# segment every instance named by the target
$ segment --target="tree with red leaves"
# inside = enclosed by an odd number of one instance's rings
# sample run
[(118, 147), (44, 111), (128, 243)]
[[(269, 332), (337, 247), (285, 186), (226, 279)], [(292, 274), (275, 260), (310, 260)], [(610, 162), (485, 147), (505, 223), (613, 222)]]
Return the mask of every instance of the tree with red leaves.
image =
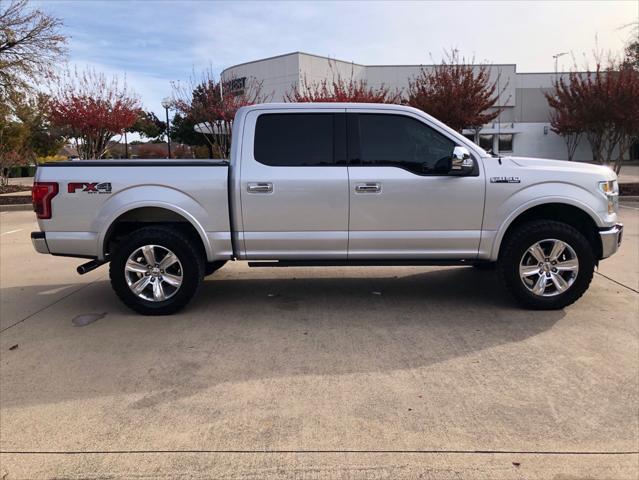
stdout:
[(351, 68), (350, 78), (345, 79), (337, 72), (333, 61), (329, 60), (329, 64), (332, 74), (332, 80), (323, 79), (319, 82), (309, 82), (305, 76), (301, 87), (295, 86), (285, 97), (288, 102), (344, 102), (367, 103), (401, 103), (401, 90), (391, 91), (389, 87), (382, 85), (378, 87), (370, 87), (365, 80), (354, 80), (354, 70)]
[(490, 65), (485, 63), (474, 65), (474, 58), (468, 63), (456, 50), (452, 50), (439, 65), (428, 67), (422, 67), (418, 75), (409, 81), (408, 94), (408, 104), (431, 115), (459, 132), (465, 128), (472, 129), (477, 133), (486, 124), (497, 118), (501, 110), (497, 104), (499, 97), (504, 91), (508, 84), (499, 86), (499, 77), (494, 81), (490, 81)]
[(550, 115), (551, 130), (562, 137), (566, 145), (569, 161), (573, 160), (575, 152), (583, 133), (583, 127), (580, 120), (571, 110), (567, 102), (556, 101), (554, 98), (550, 98), (549, 93), (544, 93), (548, 101), (552, 108)]
[(137, 121), (140, 105), (138, 98), (127, 90), (126, 84), (119, 82), (117, 77), (108, 80), (104, 74), (89, 69), (82, 72), (74, 71), (66, 71), (58, 80), (51, 97), (51, 123), (64, 131), (66, 136), (74, 142), (81, 159), (101, 158), (107, 149), (108, 143), (114, 136), (121, 135)]
[(173, 103), (178, 112), (184, 116), (188, 122), (195, 124), (202, 124), (207, 132), (205, 137), (217, 155), (227, 158), (230, 154), (232, 135), (232, 127), (236, 112), (241, 107), (264, 102), (269, 98), (262, 93), (262, 83), (254, 79), (232, 79), (228, 81), (218, 80), (210, 69), (206, 69), (199, 78), (193, 75), (186, 84), (173, 83)]
[[(553, 130), (562, 135), (578, 131), (583, 132), (590, 143), (594, 162), (614, 164), (615, 171), (619, 173), (623, 159), (630, 146), (631, 139), (639, 134), (639, 72), (626, 63), (609, 58), (604, 63), (598, 55), (594, 71), (579, 72), (575, 69), (566, 77), (558, 77), (553, 83), (553, 90), (544, 94), (552, 110), (551, 123)], [(612, 157), (617, 149), (617, 159)]]

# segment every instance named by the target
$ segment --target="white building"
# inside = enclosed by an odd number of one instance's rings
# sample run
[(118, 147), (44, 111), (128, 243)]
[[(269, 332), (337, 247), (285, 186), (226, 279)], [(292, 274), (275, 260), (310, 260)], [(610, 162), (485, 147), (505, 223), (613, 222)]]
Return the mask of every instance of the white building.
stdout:
[[(481, 130), (480, 143), (483, 148), (492, 150), (496, 153), (563, 159), (568, 158), (564, 140), (550, 130), (549, 116), (550, 110), (543, 93), (544, 89), (551, 89), (555, 73), (517, 73), (515, 64), (490, 65), (492, 81), (499, 79), (499, 90), (503, 90), (498, 103), (505, 108), (495, 122), (487, 125)], [(230, 93), (244, 89), (251, 78), (262, 82), (263, 93), (271, 95), (271, 101), (285, 101), (285, 95), (295, 87), (300, 88), (305, 80), (311, 84), (325, 79), (332, 80), (337, 73), (347, 80), (352, 76), (356, 80), (365, 80), (370, 87), (385, 86), (406, 91), (409, 80), (417, 75), (421, 68), (433, 68), (427, 65), (362, 65), (300, 52), (296, 52), (235, 65), (222, 71), (222, 79)], [(582, 138), (575, 154), (574, 160), (587, 161), (593, 160), (590, 147), (586, 139)], [(469, 132), (464, 132), (472, 139), (473, 135)]]

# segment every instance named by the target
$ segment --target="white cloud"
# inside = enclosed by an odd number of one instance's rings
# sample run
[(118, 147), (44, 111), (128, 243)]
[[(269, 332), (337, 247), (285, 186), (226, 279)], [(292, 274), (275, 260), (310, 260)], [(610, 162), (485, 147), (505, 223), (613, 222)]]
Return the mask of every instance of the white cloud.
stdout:
[[(600, 48), (620, 52), (630, 31), (619, 29), (639, 16), (639, 3), (632, 1), (572, 2), (237, 2), (65, 2), (41, 1), (39, 6), (64, 19), (66, 31), (71, 35), (70, 52), (71, 61), (80, 65), (90, 63), (109, 73), (127, 74), (129, 85), (139, 92), (147, 108), (160, 113), (159, 101), (170, 92), (170, 80), (185, 80), (194, 69), (198, 71), (211, 66), (216, 73), (234, 64), (299, 50), (365, 64), (398, 64), (431, 63), (430, 53), (437, 62), (445, 48), (457, 47), (462, 54), (497, 63), (516, 63), (519, 71), (550, 71), (553, 67), (552, 54), (563, 51), (573, 51), (578, 57), (593, 50), (597, 35)], [(563, 66), (570, 67), (570, 57), (562, 57)]]

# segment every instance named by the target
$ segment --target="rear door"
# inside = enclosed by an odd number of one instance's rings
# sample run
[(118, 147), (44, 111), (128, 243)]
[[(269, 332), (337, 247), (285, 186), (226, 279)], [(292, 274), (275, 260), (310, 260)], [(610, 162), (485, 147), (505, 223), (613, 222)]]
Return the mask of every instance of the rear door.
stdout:
[(443, 258), (447, 259), (472, 258), (478, 254), (483, 216), (485, 186), (483, 174), (480, 169), (479, 159), (475, 158), (476, 171), (467, 176), (449, 176), (447, 165), (456, 144), (454, 137), (427, 123), (420, 117), (409, 112), (349, 109), (348, 122), (350, 213), (349, 259), (378, 258)]
[(270, 111), (257, 109), (247, 114), (242, 145), (240, 174), (241, 194), (241, 212), (243, 224), (243, 240), (247, 259), (345, 259), (347, 255), (349, 208), (348, 179), (345, 133), (345, 109), (326, 109), (318, 110), (297, 109)]

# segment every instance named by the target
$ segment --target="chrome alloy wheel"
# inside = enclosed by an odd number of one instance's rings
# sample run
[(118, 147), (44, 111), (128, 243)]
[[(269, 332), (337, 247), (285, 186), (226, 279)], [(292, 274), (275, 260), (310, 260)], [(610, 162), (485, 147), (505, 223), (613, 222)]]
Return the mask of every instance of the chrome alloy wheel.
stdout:
[(165, 301), (177, 293), (183, 282), (183, 273), (182, 266), (177, 256), (171, 251), (164, 247), (157, 245), (145, 245), (135, 250), (128, 258), (124, 268), (126, 281), (133, 294), (145, 300), (155, 302)]
[(535, 243), (527, 249), (520, 261), (519, 270), (520, 279), (529, 291), (538, 296), (549, 297), (561, 294), (567, 291), (574, 283), (579, 271), (579, 261), (573, 248), (565, 242), (555, 239), (545, 239)]

